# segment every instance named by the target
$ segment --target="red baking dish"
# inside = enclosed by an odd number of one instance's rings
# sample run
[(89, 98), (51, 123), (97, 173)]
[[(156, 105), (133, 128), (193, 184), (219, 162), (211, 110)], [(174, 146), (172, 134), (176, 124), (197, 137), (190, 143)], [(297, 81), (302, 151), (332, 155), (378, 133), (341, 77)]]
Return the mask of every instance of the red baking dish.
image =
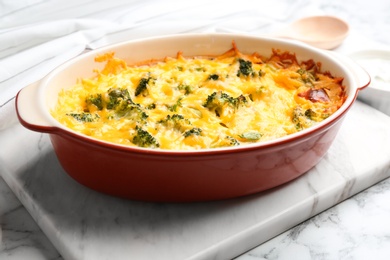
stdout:
[[(321, 50), (296, 42), (286, 40), (231, 34), (184, 34), (130, 41), (108, 46), (82, 54), (57, 68), (40, 81), (26, 87), (19, 92), (16, 99), (16, 106), (18, 117), (22, 125), (31, 130), (49, 134), (55, 152), (64, 170), (78, 182), (90, 188), (107, 194), (135, 200), (169, 202), (205, 201), (232, 198), (255, 193), (269, 189), (290, 181), (300, 176), (316, 165), (328, 150), (342, 124), (342, 120), (356, 99), (358, 92), (370, 83), (370, 77), (365, 71), (345, 57)], [(62, 125), (51, 116), (50, 110), (55, 106), (59, 90), (74, 85), (77, 78), (92, 76), (93, 70), (98, 67), (93, 58), (99, 54), (114, 51), (116, 55), (130, 64), (139, 61), (174, 56), (180, 50), (188, 56), (201, 55), (218, 55), (231, 48), (232, 41), (235, 41), (241, 52), (248, 53), (257, 52), (265, 56), (269, 55), (273, 48), (295, 53), (298, 60), (312, 59), (322, 64), (322, 70), (329, 71), (336, 76), (344, 78), (343, 84), (346, 88), (347, 99), (337, 112), (317, 125), (297, 133), (274, 140), (244, 146), (188, 151), (152, 149), (123, 146), (94, 139), (75, 132)]]

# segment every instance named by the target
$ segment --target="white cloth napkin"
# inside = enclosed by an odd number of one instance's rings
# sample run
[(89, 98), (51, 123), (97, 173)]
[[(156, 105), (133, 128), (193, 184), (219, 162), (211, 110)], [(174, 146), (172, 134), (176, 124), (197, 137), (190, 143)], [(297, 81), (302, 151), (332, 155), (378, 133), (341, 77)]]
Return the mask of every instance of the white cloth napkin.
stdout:
[(0, 132), (10, 126), (16, 123), (17, 121), (16, 111), (15, 109), (14, 98), (12, 98), (0, 108), (1, 109), (0, 114)]

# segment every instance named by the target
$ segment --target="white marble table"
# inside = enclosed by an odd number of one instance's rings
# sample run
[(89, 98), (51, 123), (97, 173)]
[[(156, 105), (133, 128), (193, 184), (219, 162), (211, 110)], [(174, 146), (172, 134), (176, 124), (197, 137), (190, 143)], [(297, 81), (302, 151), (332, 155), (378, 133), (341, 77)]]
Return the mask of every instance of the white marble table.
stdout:
[[(357, 50), (379, 48), (390, 48), (390, 24), (388, 17), (390, 3), (384, 1), (293, 1), (271, 1), (264, 3), (257, 1), (240, 1), (240, 4), (228, 1), (199, 1), (195, 3), (182, 1), (115, 1), (0, 1), (0, 175), (5, 179), (0, 181), (0, 259), (96, 259), (100, 252), (97, 246), (101, 244), (101, 257), (105, 258), (107, 251), (124, 252), (119, 242), (110, 244), (110, 240), (105, 241), (103, 236), (96, 236), (98, 231), (112, 232), (112, 222), (132, 225), (121, 215), (114, 215), (126, 206), (145, 210), (141, 204), (119, 201), (87, 191), (59, 172), (46, 137), (29, 132), (18, 125), (10, 105), (16, 92), (23, 86), (40, 78), (57, 65), (81, 52), (87, 46), (96, 47), (120, 40), (173, 33), (241, 31), (245, 33), (268, 33), (283, 27), (287, 23), (299, 17), (311, 14), (328, 14), (341, 16), (351, 24), (351, 34), (342, 46), (334, 50), (347, 55)], [(208, 236), (215, 237), (214, 247), (208, 249), (211, 254), (197, 254), (201, 259), (235, 257), (242, 259), (389, 259), (390, 255), (390, 203), (390, 180), (385, 178), (390, 175), (390, 154), (385, 144), (390, 144), (390, 118), (357, 101), (329, 153), (317, 168), (295, 182), (267, 194), (246, 199), (238, 199), (226, 204), (215, 203), (213, 209), (225, 209), (214, 214), (200, 214), (210, 209), (210, 205), (196, 205), (198, 218), (190, 219), (186, 210), (179, 211), (191, 226), (183, 229), (181, 234), (186, 240), (179, 243), (176, 236), (171, 238), (174, 243), (162, 243), (152, 235), (139, 246), (154, 243), (168, 259), (181, 259), (177, 246), (193, 248), (201, 244), (199, 234), (204, 228), (224, 222), (217, 217), (222, 217), (232, 225), (224, 231), (229, 239), (228, 243), (218, 241), (220, 234), (213, 234), (210, 227)], [(291, 216), (282, 214), (274, 224), (263, 220), (255, 204), (270, 201), (289, 191), (301, 191), (300, 187), (305, 183), (317, 184), (313, 192), (297, 192), (294, 200), (284, 202), (286, 206), (292, 205)], [(72, 209), (70, 200), (57, 193), (72, 191), (65, 194), (73, 199), (82, 194), (81, 200), (115, 204), (112, 215), (97, 207), (83, 208), (81, 203), (74, 203), (77, 209)], [(150, 212), (171, 213), (176, 211), (173, 205), (163, 210), (155, 205), (149, 207)], [(61, 205), (75, 211), (79, 210), (79, 217), (72, 217)], [(333, 177), (319, 182), (314, 176), (328, 176), (325, 167)], [(87, 218), (86, 210), (92, 211), (103, 218)], [(24, 169), (35, 169), (34, 175), (18, 174)], [(365, 122), (358, 121), (361, 117), (374, 123), (369, 128), (365, 128)], [(365, 154), (372, 157), (373, 165), (358, 156)], [(66, 189), (56, 186), (56, 180), (69, 184)], [(373, 143), (358, 140), (372, 134)], [(338, 163), (346, 152), (352, 160)], [(56, 169), (53, 179), (39, 172), (48, 173)], [(230, 215), (234, 213), (241, 222), (233, 222)], [(100, 230), (96, 227), (97, 223), (108, 226)], [(297, 213), (301, 201), (304, 213)], [(353, 196), (357, 192), (378, 182), (379, 183)], [(317, 201), (314, 210), (307, 212), (308, 208), (313, 208), (313, 201)], [(275, 207), (275, 214), (282, 211), (282, 207)], [(355, 167), (352, 174), (342, 175)], [(255, 226), (272, 230), (263, 229), (264, 235)], [(14, 156), (19, 152), (21, 156), (20, 161)], [(22, 162), (37, 162), (33, 166)], [(255, 214), (251, 216), (242, 216), (247, 212)], [(170, 223), (173, 229), (179, 221)], [(217, 8), (224, 2), (225, 8)], [(248, 225), (248, 229), (243, 228), (244, 223)], [(330, 199), (326, 195), (338, 197)], [(156, 221), (154, 228), (160, 227)], [(175, 257), (168, 253), (178, 253)], [(124, 238), (131, 238), (124, 233)], [(326, 188), (333, 187), (335, 191)], [(203, 238), (205, 244), (208, 238)]]

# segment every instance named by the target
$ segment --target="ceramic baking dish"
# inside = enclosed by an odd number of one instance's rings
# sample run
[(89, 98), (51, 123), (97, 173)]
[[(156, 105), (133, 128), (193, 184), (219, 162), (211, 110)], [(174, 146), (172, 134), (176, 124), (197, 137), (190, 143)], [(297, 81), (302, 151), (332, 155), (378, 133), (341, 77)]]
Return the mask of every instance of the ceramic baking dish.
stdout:
[[(135, 200), (173, 202), (205, 201), (231, 198), (260, 192), (288, 182), (302, 175), (318, 163), (332, 143), (341, 125), (344, 117), (356, 99), (358, 92), (369, 84), (370, 78), (366, 72), (347, 58), (292, 41), (269, 38), (230, 34), (183, 34), (124, 42), (87, 52), (61, 65), (40, 81), (26, 87), (19, 92), (16, 99), (16, 107), (19, 120), (28, 129), (49, 134), (55, 152), (64, 170), (78, 182), (92, 189), (108, 194)], [(337, 112), (320, 123), (306, 130), (274, 140), (243, 146), (224, 148), (187, 151), (152, 149), (124, 146), (97, 140), (72, 131), (59, 123), (51, 116), (50, 111), (56, 103), (59, 90), (74, 84), (77, 78), (92, 76), (92, 70), (98, 68), (93, 58), (98, 54), (114, 51), (117, 56), (129, 63), (151, 59), (159, 59), (169, 56), (175, 56), (180, 49), (186, 56), (203, 55), (218, 55), (230, 49), (233, 39), (243, 54), (257, 52), (266, 56), (270, 54), (273, 48), (293, 52), (299, 60), (311, 59), (322, 63), (322, 71), (330, 71), (333, 75), (344, 78), (343, 84), (346, 88), (347, 99)]]

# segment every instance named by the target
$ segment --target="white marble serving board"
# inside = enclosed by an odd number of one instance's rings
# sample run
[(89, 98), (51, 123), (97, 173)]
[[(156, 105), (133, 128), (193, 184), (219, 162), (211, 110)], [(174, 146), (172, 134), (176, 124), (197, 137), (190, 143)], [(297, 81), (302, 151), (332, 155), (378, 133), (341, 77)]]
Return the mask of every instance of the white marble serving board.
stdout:
[(47, 135), (28, 131), (18, 124), (0, 132), (0, 143), (2, 147), (11, 147), (6, 150), (0, 148), (0, 172), (5, 180), (47, 236), (65, 259), (194, 259), (229, 259), (235, 257), (366, 188), (390, 176), (390, 118), (361, 102), (357, 102), (348, 113), (335, 141), (326, 155), (317, 166), (299, 178), (287, 184), (266, 192), (241, 198), (213, 202), (182, 204), (148, 203), (120, 199), (101, 194), (82, 186), (69, 177), (60, 166), (53, 151)]

